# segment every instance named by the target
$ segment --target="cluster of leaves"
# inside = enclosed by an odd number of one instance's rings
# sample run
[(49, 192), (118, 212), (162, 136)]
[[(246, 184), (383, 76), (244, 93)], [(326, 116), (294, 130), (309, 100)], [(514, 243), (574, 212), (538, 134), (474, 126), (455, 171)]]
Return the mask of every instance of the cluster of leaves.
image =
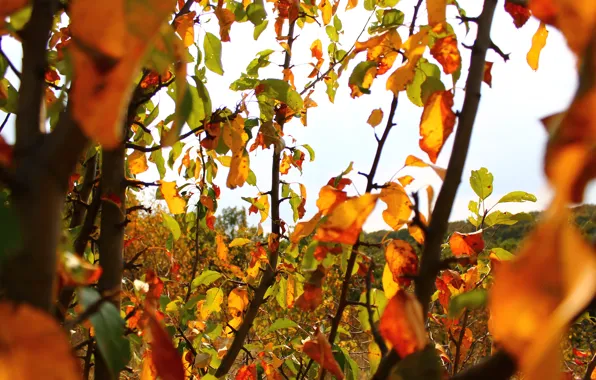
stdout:
[[(63, 379), (77, 379), (81, 375), (61, 327), (73, 332), (74, 350), (81, 354), (85, 379), (93, 366), (96, 380), (123, 377), (154, 379), (217, 378), (233, 373), (237, 379), (324, 378), (326, 371), (338, 378), (361, 378), (360, 362), (371, 377), (430, 378), (465, 375), (464, 367), (478, 368), (477, 360), (497, 345), (509, 364), (497, 370), (506, 379), (517, 367), (530, 379), (545, 379), (559, 372), (559, 337), (586, 308), (596, 294), (596, 259), (592, 248), (569, 221), (568, 204), (580, 202), (585, 188), (596, 173), (594, 95), (596, 8), (592, 1), (551, 0), (505, 1), (505, 10), (519, 29), (533, 15), (541, 21), (526, 60), (535, 70), (551, 24), (561, 31), (582, 64), (578, 93), (568, 111), (544, 119), (550, 135), (544, 167), (556, 193), (544, 216), (515, 254), (500, 247), (485, 247), (485, 231), (529, 220), (527, 214), (510, 214), (494, 207), (505, 203), (537, 201), (532, 194), (516, 190), (492, 202), (493, 176), (485, 167), (471, 173), (470, 184), (478, 199), (469, 202), (471, 232), (457, 231), (444, 236), (466, 155), (483, 82), (491, 86), (493, 62), (484, 61), (488, 48), (501, 52), (489, 38), (496, 0), (486, 0), (480, 17), (469, 17), (456, 0), (419, 0), (410, 16), (399, 9), (398, 0), (365, 0), (362, 6), (374, 21), (346, 51), (338, 1), (234, 1), (178, 0), (42, 1), (10, 0), (0, 5), (0, 34), (24, 42), (23, 74), (18, 71), (7, 54), (0, 54), (0, 111), (18, 116), (15, 149), (0, 138), (1, 221), (8, 226), (1, 235), (2, 281), (8, 299), (0, 304), (0, 314), (9, 327), (0, 330), (2, 377), (39, 379), (50, 371)], [(393, 99), (389, 110), (373, 109), (368, 120), (378, 144), (364, 190), (357, 195), (347, 193), (355, 172), (351, 164), (319, 190), (314, 215), (306, 219), (307, 188), (291, 176), (316, 158), (312, 147), (296, 142), (289, 133), (296, 123), (306, 126), (308, 109), (316, 106), (316, 84), (325, 82), (328, 101), (333, 102), (344, 77), (352, 99), (370, 94), (373, 82), (383, 80)], [(240, 94), (235, 107), (213, 108), (208, 76), (225, 74), (221, 53), (235, 23), (251, 22), (256, 41), (268, 27), (270, 16), (283, 61), (278, 78), (262, 77), (261, 70), (277, 60), (278, 46), (260, 51), (229, 89)], [(400, 98), (420, 107), (419, 146), (428, 158), (407, 156), (398, 179), (375, 178)], [(385, 251), (380, 263), (368, 256), (361, 229), (378, 203), (384, 205), (383, 219), (394, 232), (406, 228), (412, 240), (388, 238), (372, 245)], [(301, 78), (291, 59), (301, 54), (293, 47), (299, 29), (324, 27), (329, 41), (326, 56), (320, 38), (310, 43), (311, 72)], [(217, 220), (221, 192), (251, 185), (252, 196), (242, 198), (261, 221), (255, 229), (247, 226), (243, 215), (228, 210)], [(47, 211), (26, 208), (41, 195), (26, 187), (31, 176), (46, 176), (51, 173), (49, 194), (58, 194)], [(468, 68), (462, 58), (463, 43), (447, 13), (479, 26)], [(270, 190), (260, 191), (250, 156), (258, 150), (272, 150)], [(450, 167), (437, 167), (437, 159), (458, 123)], [(66, 140), (65, 135), (75, 138), (69, 163), (46, 145)], [(576, 369), (595, 366), (583, 344), (574, 351)], [(37, 150), (24, 142), (28, 132), (50, 131)], [(468, 71), (461, 113), (454, 110), (462, 70)], [(421, 171), (433, 172), (445, 182), (439, 190), (423, 184)], [(43, 231), (22, 229), (24, 217), (50, 227)], [(45, 252), (27, 252), (29, 241), (44, 238)], [(154, 187), (157, 202), (150, 213), (144, 196)], [(39, 358), (40, 347), (52, 355), (37, 368), (29, 364)], [(6, 74), (9, 69), (23, 80), (18, 90)], [(289, 204), (293, 220), (282, 220), (279, 209)], [(160, 94), (172, 99), (174, 110), (159, 105)], [(37, 258), (31, 269), (19, 262), (19, 257)], [(201, 27), (216, 20), (219, 36)], [(380, 287), (373, 275), (375, 266), (383, 267)], [(423, 209), (416, 188), (425, 191), (427, 207)], [(55, 156), (59, 163), (49, 171), (44, 164)], [(357, 0), (349, 0), (345, 10), (360, 9)], [(585, 314), (579, 323), (593, 326), (593, 317)], [(424, 2), (428, 22), (417, 18)], [(24, 124), (30, 110), (33, 116), (34, 129)], [(217, 175), (226, 171), (225, 188)], [(355, 359), (356, 351), (365, 353), (366, 359)], [(386, 120), (381, 137), (375, 131)]]

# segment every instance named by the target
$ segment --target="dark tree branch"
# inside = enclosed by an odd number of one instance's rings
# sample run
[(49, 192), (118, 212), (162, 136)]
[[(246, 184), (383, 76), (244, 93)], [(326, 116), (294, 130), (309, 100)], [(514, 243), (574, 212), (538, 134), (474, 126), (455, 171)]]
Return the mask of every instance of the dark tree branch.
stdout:
[(592, 358), (588, 364), (586, 371), (584, 375), (583, 380), (590, 380), (594, 371), (596, 367), (596, 353)]
[(426, 316), (429, 308), (430, 299), (435, 287), (435, 278), (440, 268), (441, 245), (447, 230), (448, 221), (458, 187), (461, 181), (462, 174), (469, 147), (472, 131), (480, 99), (480, 90), (483, 77), (486, 53), (490, 46), (490, 31), (497, 0), (485, 0), (484, 7), (478, 23), (478, 34), (472, 52), (469, 74), (467, 80), (463, 107), (460, 117), (453, 148), (443, 185), (440, 191), (431, 219), (420, 264), (420, 271), (415, 283), (415, 292), (423, 308), (423, 315)]
[(503, 351), (500, 351), (492, 356), (484, 359), (474, 366), (460, 372), (451, 378), (451, 380), (505, 380), (510, 378), (517, 370), (516, 364), (513, 358)]
[(9, 119), (12, 114), (11, 113), (7, 113), (1, 125), (0, 126), (0, 133), (1, 133), (7, 124), (7, 123)]
[(463, 318), (460, 333), (456, 342), (455, 341), (456, 346), (454, 362), (452, 370), (452, 375), (454, 375), (458, 372), (460, 360), (460, 355), (462, 343), (464, 338), (468, 320), (470, 312), (468, 308), (466, 308)]
[(0, 36), (0, 53), (7, 62), (9, 66), (11, 69), (20, 80), (22, 76), (22, 74), (21, 73), (12, 62), (6, 53), (2, 50), (1, 45), (2, 38)]

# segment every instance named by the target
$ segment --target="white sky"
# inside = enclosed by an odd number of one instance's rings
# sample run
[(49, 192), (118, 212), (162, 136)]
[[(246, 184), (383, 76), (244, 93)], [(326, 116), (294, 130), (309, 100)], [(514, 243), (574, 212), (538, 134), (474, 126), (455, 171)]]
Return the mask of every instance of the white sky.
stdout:
[[(508, 211), (544, 209), (549, 200), (550, 192), (543, 173), (542, 166), (546, 135), (539, 120), (543, 117), (563, 110), (569, 105), (577, 85), (575, 62), (561, 35), (552, 28), (541, 56), (539, 71), (530, 70), (525, 57), (539, 23), (533, 18), (521, 29), (517, 29), (499, 1), (492, 31), (493, 41), (505, 52), (511, 52), (511, 59), (506, 63), (491, 50), (487, 59), (494, 62), (492, 89), (483, 83), (481, 102), (463, 177), (451, 216), (452, 221), (468, 217), (467, 202), (476, 198), (468, 183), (471, 170), (485, 167), (494, 174), (494, 193), (487, 203), (491, 204), (509, 191), (522, 190), (534, 193), (539, 202), (509, 206)], [(366, 122), (372, 109), (382, 108), (387, 116), (392, 94), (384, 89), (388, 73), (376, 79), (371, 94), (351, 100), (347, 81), (353, 67), (366, 58), (364, 52), (350, 63), (348, 70), (342, 76), (334, 105), (328, 102), (324, 83), (317, 85), (313, 98), (320, 106), (308, 110), (308, 128), (295, 121), (286, 126), (286, 136), (297, 138), (297, 144), (310, 144), (317, 154), (315, 162), (304, 161), (302, 177), (296, 168), (281, 180), (304, 183), (308, 191), (306, 219), (317, 211), (315, 203), (319, 189), (354, 161), (354, 171), (348, 176), (355, 182), (349, 193), (363, 192), (365, 185), (364, 177), (357, 175), (358, 171), (369, 172), (376, 148), (375, 132)], [(222, 106), (233, 108), (241, 95), (229, 90), (229, 84), (239, 77), (258, 51), (270, 48), (278, 51), (270, 57), (274, 63), (283, 63), (283, 49), (276, 43), (271, 20), (268, 28), (256, 42), (252, 37), (252, 23), (232, 24), (230, 43), (224, 43), (222, 60), (225, 72), (223, 77), (210, 73), (207, 84), (214, 108)], [(418, 148), (418, 129), (422, 108), (412, 105), (404, 94), (401, 98), (395, 119), (396, 125), (389, 136), (376, 177), (377, 184), (392, 179), (410, 153), (427, 160), (426, 154)], [(315, 38), (321, 39), (325, 56), (329, 41), (324, 29), (314, 23), (298, 31), (299, 36), (294, 45), (292, 62), (298, 91), (307, 83), (306, 77), (311, 69), (310, 45)], [(337, 11), (345, 31), (339, 38), (345, 50), (350, 49), (369, 15), (361, 6), (345, 13), (343, 1)], [(219, 207), (248, 205), (241, 197), (256, 197), (258, 190), (248, 185), (234, 191), (225, 188), (226, 168), (221, 167), (215, 182), (223, 189)], [(251, 168), (256, 173), (258, 188), (267, 192), (270, 187), (271, 152), (258, 149), (251, 157)], [(418, 179), (407, 190), (423, 189), (428, 182), (434, 185), (437, 193), (440, 183), (431, 171), (423, 169), (415, 172), (400, 171), (399, 175), (411, 174)], [(463, 65), (462, 77), (457, 84), (455, 110), (460, 110), (470, 51), (461, 48)], [(387, 229), (380, 215), (385, 205), (380, 203), (365, 225), (366, 230)], [(20, 67), (20, 48), (18, 44), (5, 38), (2, 47), (8, 52), (16, 65)], [(471, 17), (479, 14), (482, 2), (478, 0), (459, 0), (460, 4)], [(203, 22), (194, 28), (201, 45), (205, 29), (217, 34), (217, 22)], [(446, 168), (453, 141), (452, 133), (436, 163)], [(274, 64), (261, 71), (261, 77), (281, 78), (281, 67)], [(402, 0), (396, 7), (406, 13), (406, 23), (411, 16), (415, 0)], [(286, 201), (282, 205), (282, 217), (293, 226), (290, 205)], [(587, 190), (585, 202), (596, 203), (596, 186)], [(159, 95), (160, 108), (169, 108), (171, 102), (167, 94)], [(11, 142), (14, 137), (12, 121), (2, 134)], [(470, 34), (463, 41), (468, 45), (472, 44), (475, 36), (475, 26), (472, 22)], [(146, 181), (159, 179), (154, 169), (142, 176)], [(448, 7), (448, 17), (456, 26), (455, 7)], [(426, 22), (426, 12), (422, 6), (418, 24)], [(466, 33), (462, 25), (456, 29), (460, 38)], [(248, 221), (255, 224), (259, 220), (254, 214)], [(10, 79), (14, 86), (18, 83), (12, 74)], [(381, 135), (386, 118), (378, 128)], [(175, 174), (169, 173), (166, 179), (173, 180)], [(450, 77), (444, 83), (451, 83)]]

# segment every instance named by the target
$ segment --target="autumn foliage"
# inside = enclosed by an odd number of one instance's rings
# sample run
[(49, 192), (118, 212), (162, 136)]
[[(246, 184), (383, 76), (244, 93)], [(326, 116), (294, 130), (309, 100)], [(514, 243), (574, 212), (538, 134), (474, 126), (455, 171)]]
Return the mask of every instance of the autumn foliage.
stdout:
[[(359, 378), (442, 379), (505, 379), (519, 375), (525, 379), (594, 378), (596, 359), (588, 326), (593, 328), (596, 287), (596, 251), (571, 221), (569, 206), (580, 202), (596, 174), (596, 1), (583, 0), (485, 0), (480, 15), (467, 14), (465, 0), (416, 0), (411, 7), (396, 0), (333, 1), (283, 0), (186, 0), (5, 0), (0, 3), (0, 37), (22, 46), (22, 62), (15, 66), (16, 53), (0, 47), (0, 131), (14, 124), (14, 145), (0, 136), (0, 379), (265, 379)], [(578, 61), (578, 90), (568, 109), (542, 119), (548, 135), (543, 168), (554, 194), (542, 217), (514, 253), (486, 243), (493, 230), (533, 218), (530, 214), (505, 212), (508, 203), (536, 202), (535, 196), (520, 189), (498, 198), (493, 194), (494, 175), (486, 168), (463, 172), (481, 96), (500, 80), (491, 70), (510, 59), (491, 38), (491, 22), (498, 12), (507, 13), (518, 30), (535, 17), (539, 22), (526, 57), (529, 67), (537, 71), (550, 31), (559, 30)], [(352, 162), (317, 189), (306, 188), (302, 176), (322, 166), (308, 142), (294, 138), (297, 129), (326, 127), (310, 123), (307, 114), (320, 104), (331, 108), (337, 96), (350, 96), (356, 105), (374, 90), (387, 93), (392, 102), (353, 113), (377, 141), (370, 168), (354, 168)], [(419, 154), (396, 164), (393, 177), (377, 169), (404, 102), (419, 108)], [(222, 51), (235, 52), (234, 28), (247, 24), (261, 50), (237, 79), (228, 77)], [(473, 190), (466, 230), (448, 232), (447, 225), (460, 181)], [(367, 241), (362, 230), (376, 208), (391, 232), (407, 231), (407, 237)], [(364, 27), (354, 42), (345, 39), (347, 12), (357, 14)], [(244, 209), (220, 207), (234, 195), (259, 222), (249, 225)], [(217, 88), (223, 79), (237, 96), (224, 106)], [(485, 60), (489, 49), (504, 59), (502, 63)], [(263, 154), (271, 158), (265, 171), (259, 164)], [(578, 333), (584, 330), (585, 340), (564, 338)], [(299, 38), (309, 40), (304, 49), (293, 43)], [(443, 183), (429, 186), (429, 175)], [(438, 158), (450, 154), (446, 168)], [(310, 211), (307, 198), (317, 199)], [(363, 176), (366, 187), (355, 186)]]

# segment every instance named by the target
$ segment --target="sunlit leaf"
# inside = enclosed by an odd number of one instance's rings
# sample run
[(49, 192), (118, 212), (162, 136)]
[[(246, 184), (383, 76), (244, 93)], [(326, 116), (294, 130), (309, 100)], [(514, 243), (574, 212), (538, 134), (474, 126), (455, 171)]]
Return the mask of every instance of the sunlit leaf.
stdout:
[(386, 83), (387, 90), (391, 90), (396, 96), (401, 91), (405, 90), (407, 85), (413, 81), (417, 63), (422, 56), (428, 44), (429, 40), (428, 36), (429, 32), (429, 28), (422, 28), (419, 32), (413, 35), (403, 44), (403, 48), (405, 51), (405, 55), (409, 60), (391, 74)]
[(380, 321), (379, 330), (383, 337), (392, 344), (394, 350), (403, 358), (415, 352), (422, 350), (428, 342), (423, 319), (421, 306), (414, 296), (401, 289), (390, 299)]
[(485, 306), (487, 301), (487, 292), (483, 289), (476, 290), (472, 290), (472, 291), (460, 294), (454, 297), (450, 300), (449, 313), (450, 318), (456, 318), (460, 316), (462, 312), (465, 308), (472, 309), (476, 309)]
[(209, 32), (206, 32), (203, 46), (205, 54), (205, 64), (208, 69), (216, 74), (223, 75), (224, 72), (221, 60), (221, 55), (222, 45), (220, 40), (216, 36)]
[(160, 183), (160, 189), (168, 206), (169, 210), (172, 214), (180, 214), (185, 212), (186, 202), (178, 193), (176, 186), (176, 182), (167, 182), (162, 180)]
[(319, 332), (318, 331), (316, 337), (304, 343), (302, 351), (312, 359), (332, 374), (338, 379), (343, 379), (344, 376), (339, 366), (332, 353), (331, 346), (324, 335)]
[(534, 70), (538, 69), (540, 54), (542, 50), (546, 44), (546, 40), (548, 36), (548, 31), (544, 23), (540, 23), (538, 30), (536, 32), (532, 38), (532, 44), (530, 49), (528, 52), (526, 57), (528, 65)]
[(465, 234), (457, 232), (454, 232), (451, 236), (449, 240), (449, 245), (452, 252), (454, 256), (475, 256), (483, 250), (485, 245), (483, 237), (483, 232), (482, 230), (472, 233)]
[(401, 228), (406, 223), (407, 223), (412, 213), (412, 204), (407, 194), (402, 186), (396, 182), (392, 182), (387, 184), (381, 189), (380, 200), (387, 204), (387, 209), (383, 211), (383, 219), (392, 229), (397, 230)]
[(420, 148), (428, 154), (431, 162), (435, 163), (447, 139), (452, 132), (455, 124), (456, 116), (452, 109), (453, 105), (453, 93), (450, 91), (437, 91), (431, 95), (425, 104), (421, 119), (420, 128), (420, 133), (421, 137), (419, 142)]
[(345, 202), (335, 207), (321, 224), (318, 229), (314, 239), (323, 242), (334, 242), (348, 244), (355, 244), (360, 234), (363, 225), (374, 208), (379, 195), (375, 194), (364, 194), (364, 195), (346, 200)]
[(410, 244), (403, 240), (391, 240), (385, 250), (385, 258), (393, 276), (393, 280), (401, 286), (407, 286), (412, 282), (412, 277), (416, 275), (418, 271), (418, 257)]
[(470, 178), (470, 184), (472, 188), (481, 201), (485, 200), (487, 198), (492, 194), (493, 190), (493, 182), (494, 178), (492, 174), (487, 169), (483, 167), (478, 170), (472, 170)]
[(60, 274), (63, 286), (73, 286), (90, 285), (96, 282), (99, 278), (101, 276), (102, 270), (100, 266), (96, 264), (92, 264), (85, 259), (73, 253), (67, 251), (62, 254), (59, 267), (59, 274)]
[(531, 15), (530, 11), (527, 6), (520, 5), (509, 0), (505, 0), (505, 8), (506, 12), (510, 14), (513, 19), (514, 24), (518, 29), (525, 25), (525, 24)]
[(367, 121), (367, 123), (373, 127), (373, 128), (379, 125), (381, 122), (383, 118), (383, 113), (382, 109), (378, 108), (380, 109), (374, 109), (371, 113)]
[(427, 0), (426, 4), (428, 15), (428, 23), (430, 26), (434, 26), (445, 21), (446, 17), (446, 10), (447, 0)]

